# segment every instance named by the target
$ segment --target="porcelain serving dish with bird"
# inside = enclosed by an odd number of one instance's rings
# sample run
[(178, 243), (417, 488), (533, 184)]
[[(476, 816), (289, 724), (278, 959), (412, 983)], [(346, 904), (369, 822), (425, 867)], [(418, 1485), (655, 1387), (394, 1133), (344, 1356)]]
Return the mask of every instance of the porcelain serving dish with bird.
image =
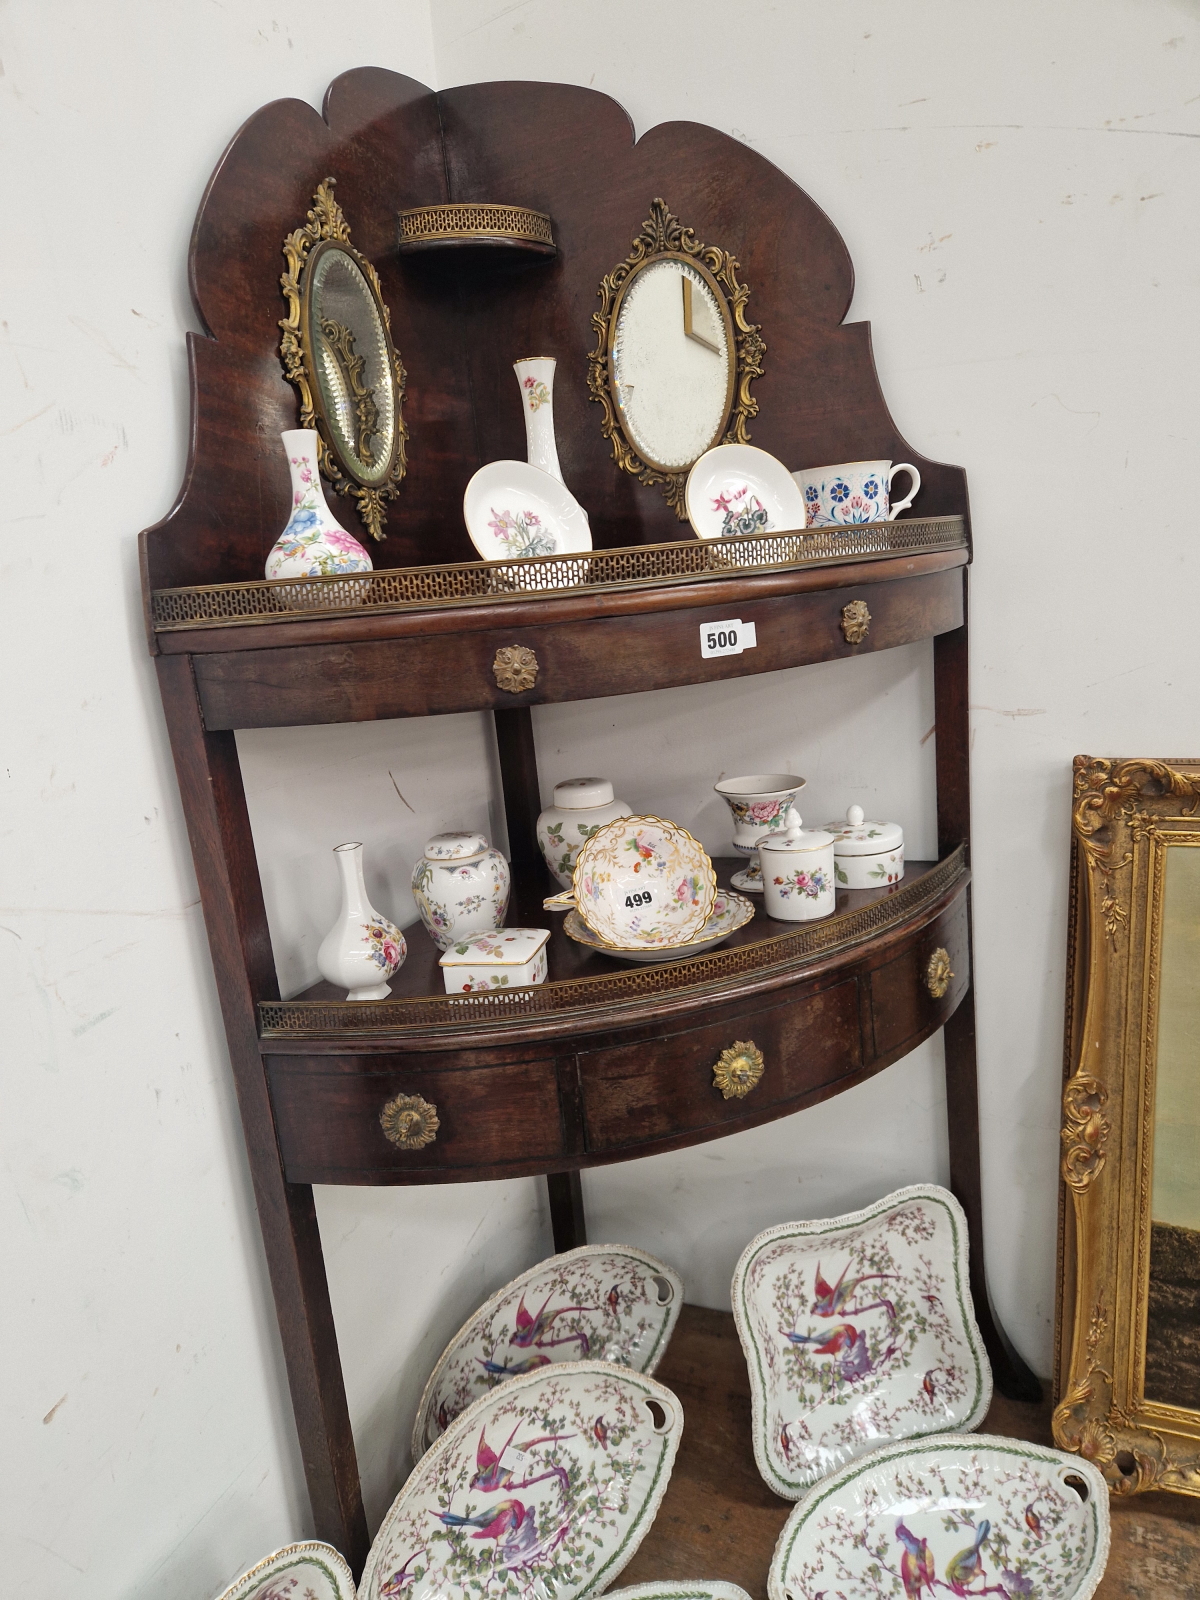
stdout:
[(991, 1400), (992, 1377), (976, 1323), (969, 1289), (966, 1218), (952, 1194), (935, 1184), (901, 1189), (860, 1211), (832, 1219), (786, 1223), (759, 1234), (744, 1250), (732, 1279), (732, 1304), (752, 1386), (754, 1456), (764, 1480), (783, 1498), (798, 1499), (815, 1481), (887, 1441), (979, 1425)]
[(482, 1397), (458, 1417), (423, 1456), (389, 1510), (371, 1549), (359, 1591), (367, 1600), (485, 1600), (526, 1593), (564, 1600), (583, 1600), (608, 1588), (631, 1558), (649, 1528), (668, 1485), (684, 1420), (677, 1397), (652, 1379), (610, 1362), (585, 1361), (554, 1366), (516, 1378)]
[(434, 1368), (417, 1409), (412, 1438), (413, 1460), (419, 1459), (451, 1422), (479, 1397), (506, 1380), (551, 1364), (588, 1358), (612, 1362), (652, 1375), (670, 1340), (683, 1300), (683, 1281), (673, 1269), (634, 1247), (615, 1245), (584, 1246), (554, 1256), (525, 1272), (498, 1291), (458, 1330)]
[(889, 1445), (860, 1459), (817, 1484), (792, 1511), (778, 1540), (768, 1579), (768, 1600), (924, 1600), (991, 1595), (1007, 1600), (1089, 1600), (1102, 1578), (1109, 1547), (1108, 1490), (1100, 1471), (1088, 1461), (1046, 1447), (999, 1437), (946, 1434), (932, 1438)]
[(569, 911), (564, 922), (564, 932), (574, 940), (612, 958), (641, 963), (659, 963), (702, 954), (716, 947), (752, 919), (755, 913), (755, 905), (743, 896), (730, 892), (717, 892), (710, 919), (692, 940), (671, 946), (645, 949), (637, 947), (623, 948), (602, 943), (575, 910)]
[(351, 1570), (340, 1554), (332, 1546), (316, 1541), (305, 1541), (283, 1547), (258, 1563), (221, 1594), (218, 1600), (309, 1600), (356, 1600), (356, 1588)]
[(572, 895), (577, 911), (601, 943), (621, 948), (676, 946), (697, 936), (711, 917), (716, 895), (716, 878), (710, 857), (697, 840), (679, 825), (652, 815), (631, 814), (601, 826), (581, 847), (573, 872)]

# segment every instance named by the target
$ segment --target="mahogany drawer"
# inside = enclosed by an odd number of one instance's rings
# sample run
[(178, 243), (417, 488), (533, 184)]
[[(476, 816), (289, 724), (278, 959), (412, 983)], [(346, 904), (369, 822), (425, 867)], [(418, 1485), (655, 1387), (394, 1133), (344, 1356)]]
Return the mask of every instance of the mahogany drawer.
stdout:
[[(858, 982), (852, 977), (822, 990), (718, 1023), (683, 1029), (629, 1045), (581, 1053), (577, 1057), (587, 1152), (626, 1148), (747, 1119), (757, 1119), (769, 1108), (799, 1098), (863, 1067)], [(724, 1050), (742, 1040), (754, 1043), (764, 1058), (763, 1076), (744, 1098), (726, 1098), (714, 1082), (714, 1069)]]
[[(380, 1056), (362, 1057), (278, 1055), (266, 1060), (277, 1135), (287, 1178), (294, 1183), (401, 1182), (453, 1175), (465, 1169), (494, 1169), (554, 1160), (565, 1148), (554, 1057), (546, 1057), (488, 1066), (424, 1065), (420, 1058)], [(385, 1134), (380, 1115), (397, 1096), (417, 1097), (434, 1108), (438, 1124), (432, 1141), (419, 1148), (398, 1148)], [(416, 1117), (427, 1115), (417, 1106)]]
[[(970, 964), (967, 897), (965, 886), (956, 899), (906, 947), (901, 954), (869, 975), (875, 1052), (880, 1057), (891, 1055), (942, 1025), (957, 1007), (970, 982)], [(929, 965), (938, 950), (946, 951), (952, 973), (944, 992), (938, 996)]]

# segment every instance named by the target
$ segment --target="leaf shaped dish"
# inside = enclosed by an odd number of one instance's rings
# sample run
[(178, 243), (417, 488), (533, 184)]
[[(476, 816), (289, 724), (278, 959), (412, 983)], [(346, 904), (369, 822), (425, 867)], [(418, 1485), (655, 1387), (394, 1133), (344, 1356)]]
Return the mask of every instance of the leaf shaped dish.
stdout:
[(355, 1600), (356, 1590), (351, 1570), (342, 1557), (333, 1547), (315, 1540), (288, 1545), (276, 1551), (247, 1572), (220, 1596), (218, 1600), (302, 1600), (311, 1595), (314, 1600)]
[(634, 1247), (596, 1244), (565, 1252), (538, 1264), (499, 1290), (457, 1331), (433, 1370), (418, 1406), (412, 1440), (413, 1460), (418, 1460), (455, 1417), (484, 1393), (510, 1378), (537, 1368), (584, 1358), (608, 1361), (651, 1375), (665, 1352), (683, 1300), (683, 1282), (674, 1270)]
[(832, 1219), (786, 1223), (762, 1232), (744, 1249), (731, 1282), (733, 1309), (752, 1384), (754, 1457), (765, 1481), (782, 1497), (796, 1500), (816, 1481), (885, 1441), (978, 1426), (991, 1403), (991, 1372), (975, 1321), (968, 1281), (966, 1219), (953, 1195), (937, 1185), (916, 1185), (893, 1193), (861, 1211)]
[(1099, 1469), (1079, 1457), (1029, 1443), (997, 1437), (947, 1434), (927, 1439), (892, 1444), (863, 1457), (816, 1485), (793, 1509), (778, 1539), (768, 1579), (768, 1600), (815, 1600), (835, 1594), (848, 1600), (992, 1594), (1015, 1600), (1088, 1600), (1100, 1582), (1109, 1552), (1109, 1492)]
[(509, 1381), (468, 1408), (425, 1453), (388, 1512), (370, 1551), (359, 1592), (363, 1600), (493, 1600), (526, 1593), (563, 1600), (584, 1600), (609, 1585), (630, 1560), (650, 1526), (667, 1487), (683, 1424), (682, 1407), (670, 1391), (650, 1379), (610, 1363), (589, 1361), (559, 1365)]

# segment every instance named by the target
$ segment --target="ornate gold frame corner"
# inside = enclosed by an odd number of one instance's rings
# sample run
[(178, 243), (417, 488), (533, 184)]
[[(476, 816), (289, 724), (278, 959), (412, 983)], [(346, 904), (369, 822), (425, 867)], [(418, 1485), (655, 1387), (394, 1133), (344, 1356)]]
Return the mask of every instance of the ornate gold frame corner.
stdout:
[[(390, 317), (376, 269), (350, 242), (350, 228), (333, 192), (337, 179), (328, 176), (317, 188), (306, 223), (288, 235), (282, 246), (288, 268), (279, 278), (288, 313), (278, 324), (282, 331), (280, 354), (286, 376), (301, 397), (299, 427), (318, 431), (318, 465), (337, 493), (354, 497), (364, 525), (375, 540), (384, 539), (385, 501), (395, 498), (407, 468), (406, 446), (409, 436), (402, 412), (408, 376), (392, 339)], [(352, 257), (367, 282), (380, 313), (394, 389), (396, 427), (390, 466), (385, 480), (369, 484), (360, 482), (348, 469), (339, 452), (324, 410), (312, 365), (311, 343), (304, 325), (302, 281), (305, 267), (315, 246), (331, 241)], [(359, 398), (367, 400), (370, 392), (365, 390)]]
[(1200, 1412), (1147, 1399), (1144, 1392), (1148, 1303), (1152, 1165), (1163, 895), (1167, 849), (1184, 844), (1200, 846), (1200, 762), (1078, 757), (1074, 761), (1071, 907), (1062, 1128), (1060, 1231), (1054, 1436), (1060, 1447), (1083, 1454), (1100, 1468), (1115, 1494), (1161, 1489), (1200, 1496)]
[(688, 520), (683, 498), (688, 470), (675, 471), (644, 458), (625, 432), (611, 382), (612, 348), (620, 302), (628, 282), (639, 269), (654, 259), (681, 259), (698, 269), (719, 295), (732, 336), (734, 371), (718, 436), (721, 443), (749, 443), (748, 421), (758, 414), (758, 404), (749, 391), (752, 381), (762, 375), (766, 346), (759, 326), (745, 319), (750, 288), (738, 280), (740, 265), (734, 256), (718, 247), (706, 245), (670, 211), (664, 200), (656, 197), (627, 258), (603, 278), (598, 290), (600, 309), (591, 316), (596, 345), (588, 354), (588, 384), (592, 399), (603, 407), (602, 434), (611, 443), (615, 464), (648, 486), (658, 484), (679, 520)]

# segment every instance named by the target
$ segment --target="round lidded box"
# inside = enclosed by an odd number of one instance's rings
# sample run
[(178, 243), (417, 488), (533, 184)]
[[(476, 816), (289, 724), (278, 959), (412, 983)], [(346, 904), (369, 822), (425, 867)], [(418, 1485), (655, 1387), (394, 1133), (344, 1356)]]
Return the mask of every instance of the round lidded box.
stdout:
[(793, 826), (787, 833), (762, 837), (759, 843), (765, 910), (770, 918), (787, 921), (816, 920), (835, 911), (834, 857), (834, 835), (822, 830), (802, 830), (798, 816), (793, 811)]
[(861, 806), (853, 805), (848, 808), (845, 822), (830, 822), (826, 827), (835, 839), (834, 873), (837, 885), (842, 888), (859, 889), (886, 887), (899, 882), (904, 877), (904, 836), (902, 827), (896, 823), (866, 820)]

